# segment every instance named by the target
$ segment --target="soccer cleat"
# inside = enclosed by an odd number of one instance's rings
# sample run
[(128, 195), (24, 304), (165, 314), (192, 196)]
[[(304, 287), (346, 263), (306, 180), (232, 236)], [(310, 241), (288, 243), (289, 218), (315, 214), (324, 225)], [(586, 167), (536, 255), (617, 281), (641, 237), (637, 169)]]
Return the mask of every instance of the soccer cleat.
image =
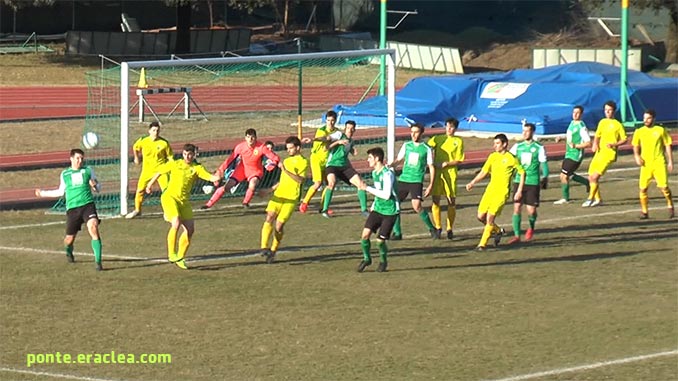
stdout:
[(271, 255), (269, 254), (271, 253), (269, 249), (265, 248), (262, 248), (259, 253), (261, 256), (266, 258)]
[(667, 209), (669, 210), (668, 217), (669, 219), (673, 219), (675, 215), (674, 208), (675, 207), (671, 207)]
[(452, 240), (454, 236), (454, 235), (452, 230), (448, 230), (447, 233), (447, 238), (448, 240)]
[(299, 212), (304, 213), (306, 213), (308, 208), (308, 204), (306, 203), (301, 203), (299, 207)]
[(174, 263), (176, 266), (184, 270), (188, 270), (188, 268), (184, 260), (185, 259), (182, 259), (175, 262)]
[(248, 209), (250, 208), (250, 204), (248, 203), (244, 203), (242, 204), (243, 208)]
[(398, 241), (403, 239), (402, 235), (393, 234), (391, 237), (391, 240)]
[(441, 229), (437, 229), (433, 228), (428, 231), (433, 239), (440, 239), (441, 235)]
[(594, 201), (590, 199), (587, 199), (582, 205), (582, 207), (591, 207)]
[(73, 263), (75, 262), (75, 258), (74, 258), (73, 254), (66, 254), (68, 264), (69, 263)]
[(369, 216), (369, 212), (367, 210), (363, 210), (362, 212), (361, 210), (361, 214), (363, 217), (367, 217)]
[(356, 271), (360, 273), (364, 271), (366, 267), (370, 266), (372, 262), (371, 260), (364, 260), (362, 261), (361, 261)]
[(521, 242), (521, 240), (519, 236), (515, 236), (511, 238), (507, 243), (509, 245), (517, 244), (517, 243)]
[(327, 212), (321, 212), (321, 215), (325, 218), (329, 218), (327, 219), (331, 218), (331, 215)]
[(554, 205), (559, 205), (568, 204), (569, 202), (569, 200), (567, 200), (563, 198), (564, 199), (560, 199), (554, 202)]
[(387, 272), (387, 262), (380, 262), (376, 270), (376, 272)]
[(176, 253), (168, 253), (168, 261), (171, 263), (177, 262), (178, 258)]
[(204, 205), (200, 207), (200, 210), (207, 210), (211, 208), (211, 207), (207, 205)]
[(532, 239), (534, 235), (534, 230), (530, 228), (531, 229), (527, 229), (525, 236), (525, 240), (528, 241), (532, 240)]
[(602, 206), (603, 204), (602, 200), (593, 200), (590, 206), (591, 207)]
[(269, 250), (268, 255), (266, 258), (266, 263), (268, 264), (272, 264), (274, 261), (276, 254), (276, 252), (274, 251), (270, 251)]
[(648, 219), (649, 217), (648, 213), (642, 213), (642, 211), (639, 218), (642, 220)]
[(125, 215), (126, 220), (127, 219), (132, 219), (136, 217), (141, 214), (140, 211), (136, 210), (135, 210)]
[(96, 262), (96, 271), (104, 271), (103, 267), (101, 262)]
[(484, 246), (477, 246), (475, 249), (475, 251), (482, 252), (486, 251), (486, 247)]
[(494, 235), (493, 239), (493, 243), (495, 247), (499, 245), (500, 242), (503, 235), (505, 235), (505, 230), (502, 228), (500, 228), (500, 231)]

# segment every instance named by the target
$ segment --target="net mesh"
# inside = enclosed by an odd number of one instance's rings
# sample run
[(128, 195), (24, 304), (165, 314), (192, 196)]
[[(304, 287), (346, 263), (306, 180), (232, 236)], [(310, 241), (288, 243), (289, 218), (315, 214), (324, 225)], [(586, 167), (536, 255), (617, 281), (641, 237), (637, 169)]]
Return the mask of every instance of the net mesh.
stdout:
[[(276, 152), (284, 158), (284, 141), (287, 136), (297, 135), (298, 114), (303, 122), (303, 136), (311, 136), (313, 129), (321, 126), (323, 114), (337, 104), (353, 105), (366, 98), (378, 94), (379, 56), (308, 59), (272, 62), (236, 63), (222, 63), (214, 65), (183, 65), (179, 59), (176, 65), (165, 67), (146, 67), (143, 71), (130, 69), (129, 152), (125, 160), (132, 161), (131, 145), (140, 137), (147, 135), (149, 122), (158, 119), (161, 123), (160, 135), (170, 142), (177, 158), (181, 155), (181, 145), (192, 142), (199, 147), (199, 161), (211, 172), (229, 155), (235, 144), (244, 138), (244, 131), (249, 128), (256, 128), (259, 141), (273, 140)], [(106, 214), (118, 214), (120, 210), (120, 68), (116, 67), (86, 73), (88, 88), (87, 114), (83, 133), (93, 131), (99, 136), (99, 143), (97, 147), (86, 152), (87, 164), (93, 167), (103, 186), (102, 193), (96, 196), (97, 209)], [(130, 163), (128, 174), (130, 202), (133, 198), (141, 168)], [(137, 84), (148, 84), (147, 90), (174, 89), (178, 92), (146, 94), (142, 103), (137, 94)], [(278, 180), (279, 171), (266, 172), (259, 187), (270, 187)], [(366, 139), (358, 137), (358, 146), (368, 144), (383, 144), (386, 139), (382, 129), (382, 136)], [(209, 197), (202, 192), (203, 181), (195, 182), (192, 200), (204, 200)], [(190, 117), (185, 119), (186, 96), (181, 87), (190, 89), (189, 107)], [(159, 203), (159, 193), (145, 197), (144, 205)], [(245, 187), (241, 186), (233, 193), (227, 192), (225, 198), (242, 196)], [(62, 201), (53, 206), (53, 211), (63, 211), (66, 207)], [(345, 121), (340, 115), (337, 125), (342, 127)], [(144, 112), (143, 121), (139, 121), (140, 106)], [(306, 146), (303, 152), (308, 158), (309, 152)]]

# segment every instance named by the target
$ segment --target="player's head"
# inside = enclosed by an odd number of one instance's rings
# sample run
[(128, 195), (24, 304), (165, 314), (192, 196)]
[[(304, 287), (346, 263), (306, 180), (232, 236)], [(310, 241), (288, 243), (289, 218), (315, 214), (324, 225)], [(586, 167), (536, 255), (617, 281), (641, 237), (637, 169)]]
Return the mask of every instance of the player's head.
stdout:
[(255, 129), (251, 128), (250, 128), (245, 131), (245, 139), (248, 144), (248, 145), (253, 146), (257, 139), (257, 134)]
[(159, 135), (160, 125), (158, 121), (154, 121), (150, 123), (148, 131), (150, 136), (155, 140)]
[(418, 142), (420, 141), (425, 129), (424, 126), (418, 123), (414, 123), (410, 128), (410, 132), (411, 136), (413, 142)]
[(648, 127), (653, 127), (656, 116), (656, 111), (653, 109), (645, 109), (643, 117), (643, 121), (644, 125)]
[(499, 134), (495, 135), (493, 143), (493, 147), (496, 153), (497, 152), (501, 152), (505, 151), (508, 145), (508, 139), (506, 135), (502, 133), (503, 134)]
[(274, 149), (275, 145), (272, 141), (266, 141), (264, 144), (268, 149), (272, 151)]
[(617, 105), (614, 101), (610, 100), (604, 103), (604, 111), (605, 117), (609, 119), (613, 119), (614, 118), (614, 114), (617, 108)]
[(325, 115), (326, 123), (326, 125), (332, 129), (333, 129), (337, 121), (338, 117), (337, 113), (333, 110), (329, 110)]
[(370, 148), (367, 152), (367, 160), (370, 167), (373, 168), (378, 163), (383, 165), (384, 156), (384, 152), (382, 148), (378, 147), (372, 147), (374, 148)]
[(344, 133), (350, 138), (352, 137), (355, 132), (356, 128), (356, 122), (352, 120), (348, 120), (345, 124), (345, 128)]
[(453, 136), (457, 128), (458, 128), (459, 122), (456, 118), (448, 118), (445, 122), (446, 134), (449, 136)]
[(533, 123), (525, 123), (522, 128), (522, 135), (524, 140), (530, 141), (532, 140), (536, 127)]
[(74, 169), (78, 169), (82, 167), (84, 160), (84, 153), (83, 149), (75, 148), (70, 150), (70, 157), (71, 167)]
[(183, 149), (182, 156), (185, 162), (189, 164), (195, 159), (197, 152), (197, 147), (193, 144), (188, 143), (183, 146)]
[(573, 107), (572, 114), (572, 119), (576, 121), (577, 121), (581, 120), (584, 111), (584, 107), (580, 105), (577, 105)]
[(295, 136), (290, 136), (285, 140), (286, 150), (290, 156), (294, 156), (296, 155), (300, 152), (301, 146), (301, 142), (299, 138)]

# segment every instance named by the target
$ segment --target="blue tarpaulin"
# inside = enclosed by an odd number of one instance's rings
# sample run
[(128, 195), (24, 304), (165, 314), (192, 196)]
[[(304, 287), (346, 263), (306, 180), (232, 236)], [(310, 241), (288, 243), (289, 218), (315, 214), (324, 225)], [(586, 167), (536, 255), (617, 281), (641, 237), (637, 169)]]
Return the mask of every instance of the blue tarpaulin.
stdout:
[[(595, 129), (598, 121), (603, 117), (603, 106), (606, 101), (613, 100), (619, 105), (620, 87), (620, 67), (590, 62), (579, 62), (538, 69), (520, 69), (507, 72), (474, 74), (454, 76), (430, 76), (413, 79), (396, 94), (396, 126), (407, 126), (415, 122), (428, 126), (442, 126), (447, 118), (454, 117), (460, 120), (460, 129), (490, 132), (520, 133), (523, 119), (536, 125), (536, 133), (540, 135), (563, 134), (571, 120), (572, 106), (581, 105), (585, 107), (584, 120), (591, 129)], [(628, 91), (632, 107), (627, 109), (627, 119), (632, 120), (633, 116), (642, 121), (643, 110), (653, 107), (657, 113), (657, 122), (678, 121), (678, 79), (653, 77), (645, 73), (629, 70), (627, 75)], [(341, 120), (354, 119), (358, 125), (386, 126), (386, 97), (376, 96), (353, 106), (335, 105), (334, 110), (341, 113)]]

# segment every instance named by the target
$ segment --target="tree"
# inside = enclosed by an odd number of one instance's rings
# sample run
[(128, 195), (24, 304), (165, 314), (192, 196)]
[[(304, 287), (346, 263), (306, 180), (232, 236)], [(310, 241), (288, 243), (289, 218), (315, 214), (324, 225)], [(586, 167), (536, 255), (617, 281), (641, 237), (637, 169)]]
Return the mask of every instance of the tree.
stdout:
[[(289, 30), (289, 15), (293, 7), (301, 1), (299, 0), (229, 0), (229, 6), (240, 10), (244, 10), (251, 14), (254, 10), (258, 8), (271, 7), (275, 13), (277, 19), (280, 23), (282, 27), (283, 36), (287, 37)], [(282, 8), (282, 14), (280, 13)]]

